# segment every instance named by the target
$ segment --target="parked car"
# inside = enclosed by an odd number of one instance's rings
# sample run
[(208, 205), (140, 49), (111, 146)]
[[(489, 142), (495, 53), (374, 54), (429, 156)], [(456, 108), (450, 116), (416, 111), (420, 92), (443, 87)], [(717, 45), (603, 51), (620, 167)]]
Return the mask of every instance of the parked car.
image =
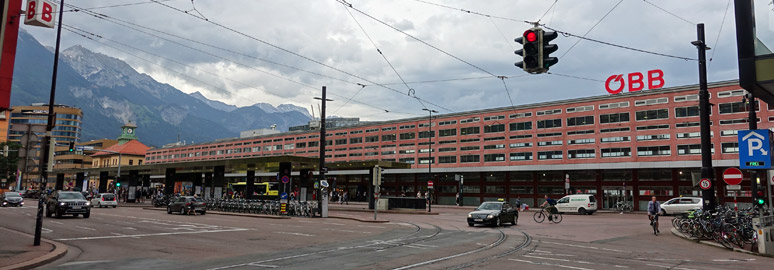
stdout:
[(703, 199), (699, 197), (677, 197), (669, 200), (661, 204), (661, 214), (666, 215), (683, 214), (688, 212), (694, 210), (702, 209), (703, 205)]
[(54, 191), (47, 197), (45, 211), (47, 217), (56, 216), (56, 218), (60, 218), (64, 215), (71, 214), (75, 217), (82, 214), (84, 218), (89, 218), (90, 214), (91, 202), (87, 201), (81, 192), (65, 191)]
[(100, 207), (98, 208), (107, 207), (111, 207), (116, 208), (117, 206), (117, 202), (115, 194), (111, 193), (101, 193), (97, 195), (91, 201), (93, 207)]
[(35, 198), (35, 199), (39, 198), (40, 192), (39, 190), (27, 189), (22, 196), (25, 198)]
[(558, 200), (556, 205), (557, 209), (560, 213), (577, 213), (583, 215), (590, 215), (597, 211), (597, 202), (595, 196), (590, 194), (575, 194), (573, 195), (568, 195)]
[(2, 201), (2, 205), (3, 207), (10, 206), (15, 206), (20, 207), (24, 205), (24, 203), (23, 199), (19, 194), (18, 192), (14, 191), (12, 192), (5, 192), (2, 194), (0, 194), (0, 201)]
[(500, 226), (504, 223), (510, 223), (513, 225), (517, 225), (519, 214), (518, 209), (511, 205), (510, 203), (502, 201), (490, 201), (488, 202), (484, 202), (472, 212), (469, 213), (467, 217), (467, 222), (469, 226), (473, 226), (476, 224), (488, 224), (494, 226)]
[(193, 207), (194, 211), (202, 215), (206, 214), (206, 204), (201, 198), (197, 198), (192, 196), (182, 196), (173, 199), (167, 206), (167, 213), (172, 214), (173, 212), (177, 212), (181, 214), (185, 214)]

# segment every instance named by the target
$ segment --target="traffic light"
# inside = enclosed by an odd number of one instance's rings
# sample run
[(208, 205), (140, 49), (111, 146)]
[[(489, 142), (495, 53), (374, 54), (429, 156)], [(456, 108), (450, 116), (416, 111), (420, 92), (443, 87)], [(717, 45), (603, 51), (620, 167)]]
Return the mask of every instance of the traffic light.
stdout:
[(515, 51), (515, 54), (522, 56), (523, 60), (514, 64), (517, 66), (529, 73), (539, 73), (538, 71), (540, 67), (539, 62), (540, 61), (539, 54), (540, 49), (539, 38), (541, 30), (543, 29), (535, 27), (527, 30), (523, 33), (521, 37), (516, 38), (515, 41), (523, 45), (522, 49)]
[(766, 196), (765, 189), (766, 185), (761, 183), (761, 181), (760, 176), (753, 181), (752, 182), (752, 198), (753, 206), (759, 207), (763, 207), (766, 203)]
[(71, 141), (69, 144), (69, 146), (68, 151), (70, 152), (74, 152), (75, 144), (74, 146), (74, 141)]
[(377, 165), (373, 168), (372, 173), (372, 181), (374, 186), (380, 186), (382, 182), (383, 178), (383, 168), (381, 168), (381, 167)]
[(4, 157), (8, 157), (9, 153), (9, 147), (6, 143), (6, 145), (4, 145), (3, 149), (3, 153)]
[(554, 31), (555, 32), (549, 32), (541, 31), (541, 41), (542, 51), (540, 52), (541, 62), (541, 67), (546, 70), (543, 72), (548, 71), (549, 67), (559, 62), (557, 57), (550, 57), (550, 54), (558, 50), (558, 44), (550, 44), (550, 40), (551, 41), (558, 37), (558, 33)]
[(116, 186), (117, 188), (121, 186), (121, 183), (120, 182), (116, 182)]

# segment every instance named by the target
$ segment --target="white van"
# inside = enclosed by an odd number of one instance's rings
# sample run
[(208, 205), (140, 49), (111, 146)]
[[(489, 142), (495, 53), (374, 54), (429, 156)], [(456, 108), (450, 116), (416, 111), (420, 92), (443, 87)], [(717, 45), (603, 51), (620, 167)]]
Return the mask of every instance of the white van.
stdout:
[(574, 195), (568, 195), (558, 200), (556, 206), (558, 211), (564, 213), (572, 213), (574, 212), (583, 215), (589, 214), (590, 215), (597, 211), (597, 202), (595, 196), (590, 194), (576, 194)]

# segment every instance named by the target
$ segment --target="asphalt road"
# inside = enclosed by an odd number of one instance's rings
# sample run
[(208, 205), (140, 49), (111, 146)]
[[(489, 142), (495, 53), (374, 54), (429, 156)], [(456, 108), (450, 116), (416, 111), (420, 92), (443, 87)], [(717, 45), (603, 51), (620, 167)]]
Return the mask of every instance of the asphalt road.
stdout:
[[(287, 219), (268, 219), (207, 214), (203, 216), (168, 215), (163, 211), (144, 210), (140, 208), (119, 207), (115, 209), (92, 209), (91, 218), (44, 218), (44, 237), (69, 245), (69, 254), (42, 269), (252, 269), (275, 268), (298, 269), (574, 269), (772, 269), (774, 259), (733, 252), (680, 239), (668, 233), (668, 226), (663, 226), (661, 235), (653, 236), (643, 215), (598, 214), (591, 216), (566, 215), (561, 224), (538, 224), (531, 220), (531, 212), (524, 212), (517, 226), (489, 227), (468, 227), (464, 220), (467, 209), (436, 209), (442, 213), (434, 216), (393, 214), (379, 216), (392, 222), (382, 224), (364, 223), (350, 220), (297, 218)], [(35, 205), (20, 208), (0, 208), (0, 226), (33, 234)], [(366, 218), (373, 217), (370, 213), (336, 212), (341, 215)]]

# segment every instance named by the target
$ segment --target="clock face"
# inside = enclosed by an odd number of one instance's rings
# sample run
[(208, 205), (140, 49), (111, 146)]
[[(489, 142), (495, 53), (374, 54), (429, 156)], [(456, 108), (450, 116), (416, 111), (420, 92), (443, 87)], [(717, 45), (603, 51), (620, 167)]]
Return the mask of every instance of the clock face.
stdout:
[(127, 131), (130, 135), (131, 134), (133, 133), (133, 129), (132, 128), (128, 128)]

